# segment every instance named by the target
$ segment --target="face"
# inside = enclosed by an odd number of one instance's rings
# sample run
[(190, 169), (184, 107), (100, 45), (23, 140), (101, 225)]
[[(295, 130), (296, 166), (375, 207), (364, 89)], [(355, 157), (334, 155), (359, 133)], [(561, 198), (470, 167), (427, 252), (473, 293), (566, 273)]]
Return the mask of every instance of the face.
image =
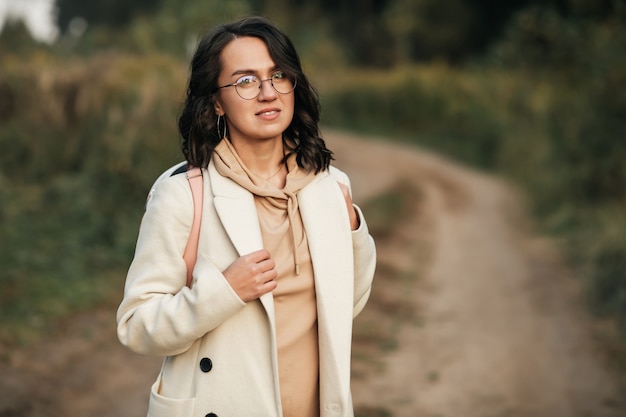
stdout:
[[(229, 137), (233, 143), (242, 142), (251, 143), (270, 140), (282, 140), (282, 134), (287, 128), (292, 120), (294, 112), (294, 93), (281, 94), (276, 91), (269, 80), (262, 82), (259, 94), (256, 98), (245, 100), (237, 92), (235, 87), (220, 88), (216, 96), (215, 105), (216, 114), (224, 116), (228, 124)], [(218, 79), (218, 85), (223, 86), (236, 83), (244, 77), (252, 75), (261, 80), (265, 80), (280, 76), (280, 71), (270, 56), (266, 45), (262, 40), (254, 37), (243, 37), (232, 40), (223, 50), (221, 56), (222, 70)]]

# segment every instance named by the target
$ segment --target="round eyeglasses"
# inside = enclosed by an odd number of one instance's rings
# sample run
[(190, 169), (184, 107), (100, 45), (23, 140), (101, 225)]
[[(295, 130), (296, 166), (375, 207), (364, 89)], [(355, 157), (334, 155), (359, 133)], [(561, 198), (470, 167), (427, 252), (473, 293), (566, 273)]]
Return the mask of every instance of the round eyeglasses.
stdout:
[(263, 81), (270, 81), (270, 83), (276, 92), (280, 94), (289, 94), (296, 88), (296, 80), (290, 79), (287, 75), (280, 71), (279, 71), (272, 74), (270, 78), (264, 79), (262, 80), (253, 75), (246, 75), (241, 77), (234, 83), (218, 87), (217, 89), (220, 89), (230, 87), (234, 87), (238, 95), (242, 98), (248, 100), (252, 100), (259, 96)]

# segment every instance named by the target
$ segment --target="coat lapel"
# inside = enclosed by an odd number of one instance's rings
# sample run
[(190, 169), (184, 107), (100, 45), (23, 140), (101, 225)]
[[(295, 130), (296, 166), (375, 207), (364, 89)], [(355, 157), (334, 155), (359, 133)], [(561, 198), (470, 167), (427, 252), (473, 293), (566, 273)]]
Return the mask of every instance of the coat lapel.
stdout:
[[(213, 202), (217, 213), (223, 226), (231, 241), (240, 256), (262, 249), (263, 245), (259, 222), (253, 195), (230, 179), (219, 175), (211, 159), (207, 171), (213, 195)], [(275, 323), (274, 307), (272, 294), (268, 293), (259, 297), (272, 323)]]
[(322, 399), (328, 401), (349, 394), (350, 356), (351, 346), (353, 293), (354, 281), (351, 231), (345, 202), (335, 178), (329, 175), (325, 175), (310, 184), (301, 191), (298, 198), (301, 215), (306, 232), (314, 270), (317, 299), (320, 354), (320, 381), (336, 381), (337, 385), (330, 386), (322, 384), (321, 389)]
[[(304, 188), (299, 194), (298, 198), (300, 210), (306, 233), (316, 278), (316, 292), (325, 299), (336, 299), (336, 297), (352, 297), (352, 290), (349, 278), (353, 275), (352, 248), (351, 234), (347, 211), (343, 197), (335, 179), (328, 174)], [(352, 313), (352, 305), (343, 298), (341, 302), (336, 305), (320, 305), (322, 309), (333, 307), (333, 315), (340, 305), (345, 307), (346, 312)], [(343, 277), (340, 279), (330, 279), (335, 277)]]

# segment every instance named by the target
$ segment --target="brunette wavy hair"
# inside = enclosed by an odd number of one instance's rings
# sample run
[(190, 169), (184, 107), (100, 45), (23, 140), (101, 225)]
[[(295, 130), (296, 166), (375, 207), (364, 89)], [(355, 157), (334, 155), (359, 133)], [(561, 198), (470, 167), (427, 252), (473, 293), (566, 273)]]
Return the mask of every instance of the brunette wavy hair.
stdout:
[(327, 169), (333, 156), (319, 133), (320, 104), (318, 95), (303, 72), (300, 59), (290, 39), (270, 21), (261, 17), (249, 17), (232, 23), (219, 25), (202, 37), (190, 64), (190, 74), (184, 106), (178, 120), (179, 131), (182, 137), (182, 151), (189, 164), (196, 167), (207, 167), (213, 150), (222, 139), (217, 124), (217, 116), (215, 112), (214, 99), (218, 86), (217, 81), (222, 69), (221, 54), (224, 48), (234, 39), (247, 36), (261, 39), (267, 46), (270, 56), (278, 67), (289, 77), (296, 81), (293, 120), (283, 134), (283, 140), (290, 154), (296, 152), (296, 160), (299, 166), (316, 173)]

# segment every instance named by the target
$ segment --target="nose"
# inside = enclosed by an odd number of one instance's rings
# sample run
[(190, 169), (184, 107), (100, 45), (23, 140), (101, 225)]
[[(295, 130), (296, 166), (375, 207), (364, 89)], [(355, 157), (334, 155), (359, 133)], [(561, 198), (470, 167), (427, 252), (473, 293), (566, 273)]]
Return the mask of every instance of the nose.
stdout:
[(260, 87), (259, 85), (260, 92), (259, 96), (262, 100), (264, 99), (268, 99), (275, 98), (277, 94), (277, 93), (273, 86), (272, 81), (271, 79), (260, 80)]

